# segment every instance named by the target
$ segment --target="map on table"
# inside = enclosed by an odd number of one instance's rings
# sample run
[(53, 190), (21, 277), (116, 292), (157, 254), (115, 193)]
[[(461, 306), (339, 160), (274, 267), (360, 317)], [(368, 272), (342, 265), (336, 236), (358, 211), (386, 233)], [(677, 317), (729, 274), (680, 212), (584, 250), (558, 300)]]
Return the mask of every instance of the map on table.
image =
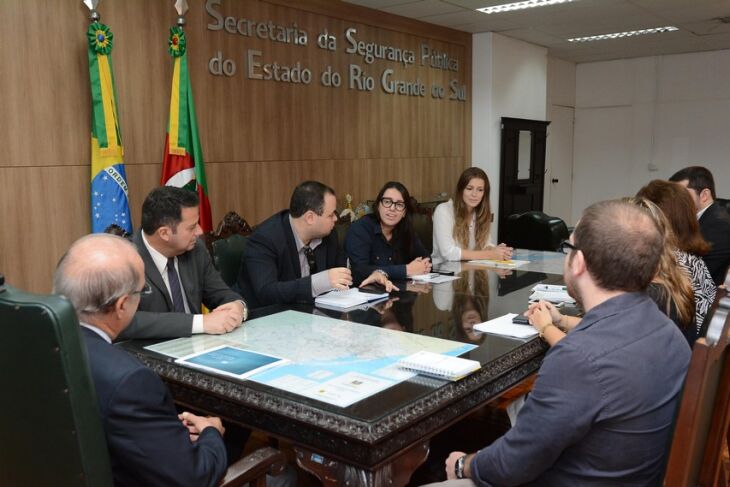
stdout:
[(396, 365), (399, 360), (419, 351), (427, 351), (455, 356), (461, 355), (475, 348), (474, 344), (468, 344), (421, 335), (386, 329), (295, 311), (285, 311), (246, 322), (237, 330), (225, 335), (198, 335), (168, 341), (145, 347), (149, 350), (178, 358), (228, 345), (288, 359), (289, 363), (252, 376), (247, 379), (343, 408), (414, 376)]

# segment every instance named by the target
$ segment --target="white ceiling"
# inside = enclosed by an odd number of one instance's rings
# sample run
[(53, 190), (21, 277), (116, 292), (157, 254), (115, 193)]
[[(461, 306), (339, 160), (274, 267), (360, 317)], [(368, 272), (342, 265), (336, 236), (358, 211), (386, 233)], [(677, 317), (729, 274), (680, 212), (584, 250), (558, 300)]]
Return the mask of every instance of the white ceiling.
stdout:
[[(730, 49), (730, 0), (578, 0), (568, 3), (488, 15), (475, 10), (479, 8), (513, 2), (517, 0), (344, 0), (349, 3), (356, 4), (394, 14), (473, 33), (494, 32), (548, 48), (551, 56), (577, 63), (644, 56), (725, 49)], [(677, 26), (679, 31), (626, 38), (580, 43), (569, 43), (568, 38), (578, 37), (664, 26)]]

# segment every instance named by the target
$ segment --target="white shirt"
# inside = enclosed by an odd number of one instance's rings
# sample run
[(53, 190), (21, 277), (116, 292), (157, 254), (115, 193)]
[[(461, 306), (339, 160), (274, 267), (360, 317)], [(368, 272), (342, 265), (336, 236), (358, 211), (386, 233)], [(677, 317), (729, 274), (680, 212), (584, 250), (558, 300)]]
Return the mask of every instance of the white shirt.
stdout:
[[(141, 232), (143, 242), (149, 253), (157, 269), (161, 276), (169, 295), (171, 296), (170, 285), (168, 280), (167, 269), (168, 258), (159, 252), (150, 245), (145, 236), (144, 232)], [(193, 334), (199, 334), (204, 333), (203, 318), (203, 314), (197, 314), (193, 316), (192, 331)], [(181, 288), (185, 313), (190, 314), (190, 309), (187, 300), (184, 287), (179, 275), (178, 258), (174, 257), (175, 272), (177, 273)]]
[(704, 213), (709, 207), (713, 203), (711, 203), (709, 204), (701, 210), (696, 213), (697, 220), (699, 220)]
[(112, 342), (111, 338), (102, 330), (89, 324), (83, 322), (79, 322), (81, 326), (88, 329), (92, 331), (98, 335), (102, 338), (108, 343), (111, 344)]
[[(462, 249), (455, 240), (453, 234), (455, 223), (455, 218), (453, 202), (454, 201), (450, 200), (437, 206), (433, 215), (433, 245), (432, 262), (437, 263), (445, 261), (461, 261)], [(474, 250), (476, 247), (475, 232), (475, 223), (476, 215), (472, 213), (472, 220), (469, 225), (469, 241), (468, 250)], [(487, 242), (484, 249), (494, 246), (488, 241), (490, 236), (487, 236)]]
[[(311, 276), (311, 287), (312, 297), (315, 297), (325, 292), (332, 290), (329, 280), (328, 271), (329, 270), (325, 269)], [(294, 237), (299, 259), (301, 276), (306, 277), (310, 275), (309, 263), (303, 250), (305, 246), (299, 237), (293, 223), (293, 219), (289, 215), (289, 222)], [(322, 242), (322, 238), (316, 238), (309, 241), (309, 247), (313, 250), (317, 248)]]

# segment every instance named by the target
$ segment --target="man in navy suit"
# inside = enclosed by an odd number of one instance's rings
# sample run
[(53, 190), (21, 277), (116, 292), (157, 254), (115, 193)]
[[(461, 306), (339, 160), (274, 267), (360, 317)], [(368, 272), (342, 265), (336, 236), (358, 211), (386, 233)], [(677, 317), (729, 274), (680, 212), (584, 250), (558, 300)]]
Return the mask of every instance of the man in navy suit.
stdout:
[(58, 264), (54, 277), (54, 291), (67, 297), (73, 305), (80, 321), (109, 451), (115, 485), (175, 485), (216, 486), (227, 468), (227, 458), (223, 438), (224, 429), (219, 418), (197, 416), (188, 412), (178, 415), (171, 396), (159, 377), (135, 358), (111, 343), (133, 319), (142, 295), (151, 292), (145, 281), (144, 265), (134, 246), (122, 238), (106, 234), (97, 234), (84, 237), (74, 243)]
[[(246, 306), (241, 297), (227, 286), (214, 266), (203, 242), (198, 238), (202, 233), (199, 223), (199, 199), (196, 193), (182, 188), (164, 186), (153, 189), (142, 204), (142, 228), (134, 234), (133, 240), (144, 263), (146, 279), (153, 292), (142, 297), (132, 324), (121, 334), (120, 339), (182, 337), (198, 333), (222, 334), (232, 331), (239, 326), (246, 317)], [(204, 315), (200, 312), (203, 304), (212, 312)]]
[(704, 167), (698, 166), (693, 166), (682, 169), (670, 177), (670, 181), (676, 182), (686, 187), (695, 204), (700, 230), (704, 238), (711, 246), (711, 250), (702, 257), (705, 262), (716, 285), (720, 286), (724, 283), (730, 262), (730, 216), (725, 209), (715, 202), (716, 195), (714, 179), (712, 173)]
[[(334, 289), (345, 289), (353, 284), (351, 270), (346, 267), (345, 257), (338, 243), (337, 234), (332, 231), (337, 220), (336, 199), (333, 189), (317, 181), (305, 181), (295, 188), (290, 201), (290, 208), (275, 214), (259, 225), (248, 239), (237, 283), (238, 289), (252, 308), (274, 304), (301, 303), (311, 303), (317, 295)], [(388, 293), (394, 288), (384, 272), (375, 271), (360, 286), (375, 282), (384, 286)]]

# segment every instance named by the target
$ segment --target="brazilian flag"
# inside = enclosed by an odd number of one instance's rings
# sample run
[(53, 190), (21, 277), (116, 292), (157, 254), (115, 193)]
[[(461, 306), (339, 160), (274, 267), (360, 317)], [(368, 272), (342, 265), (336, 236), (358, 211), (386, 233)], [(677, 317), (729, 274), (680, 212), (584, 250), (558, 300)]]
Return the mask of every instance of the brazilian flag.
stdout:
[(127, 180), (123, 160), (123, 149), (116, 100), (116, 93), (111, 56), (113, 41), (113, 35), (108, 26), (94, 21), (90, 26), (87, 33), (89, 47), (88, 51), (91, 95), (91, 227), (93, 233), (103, 232), (109, 225), (116, 224), (131, 234), (132, 226), (129, 209)]

